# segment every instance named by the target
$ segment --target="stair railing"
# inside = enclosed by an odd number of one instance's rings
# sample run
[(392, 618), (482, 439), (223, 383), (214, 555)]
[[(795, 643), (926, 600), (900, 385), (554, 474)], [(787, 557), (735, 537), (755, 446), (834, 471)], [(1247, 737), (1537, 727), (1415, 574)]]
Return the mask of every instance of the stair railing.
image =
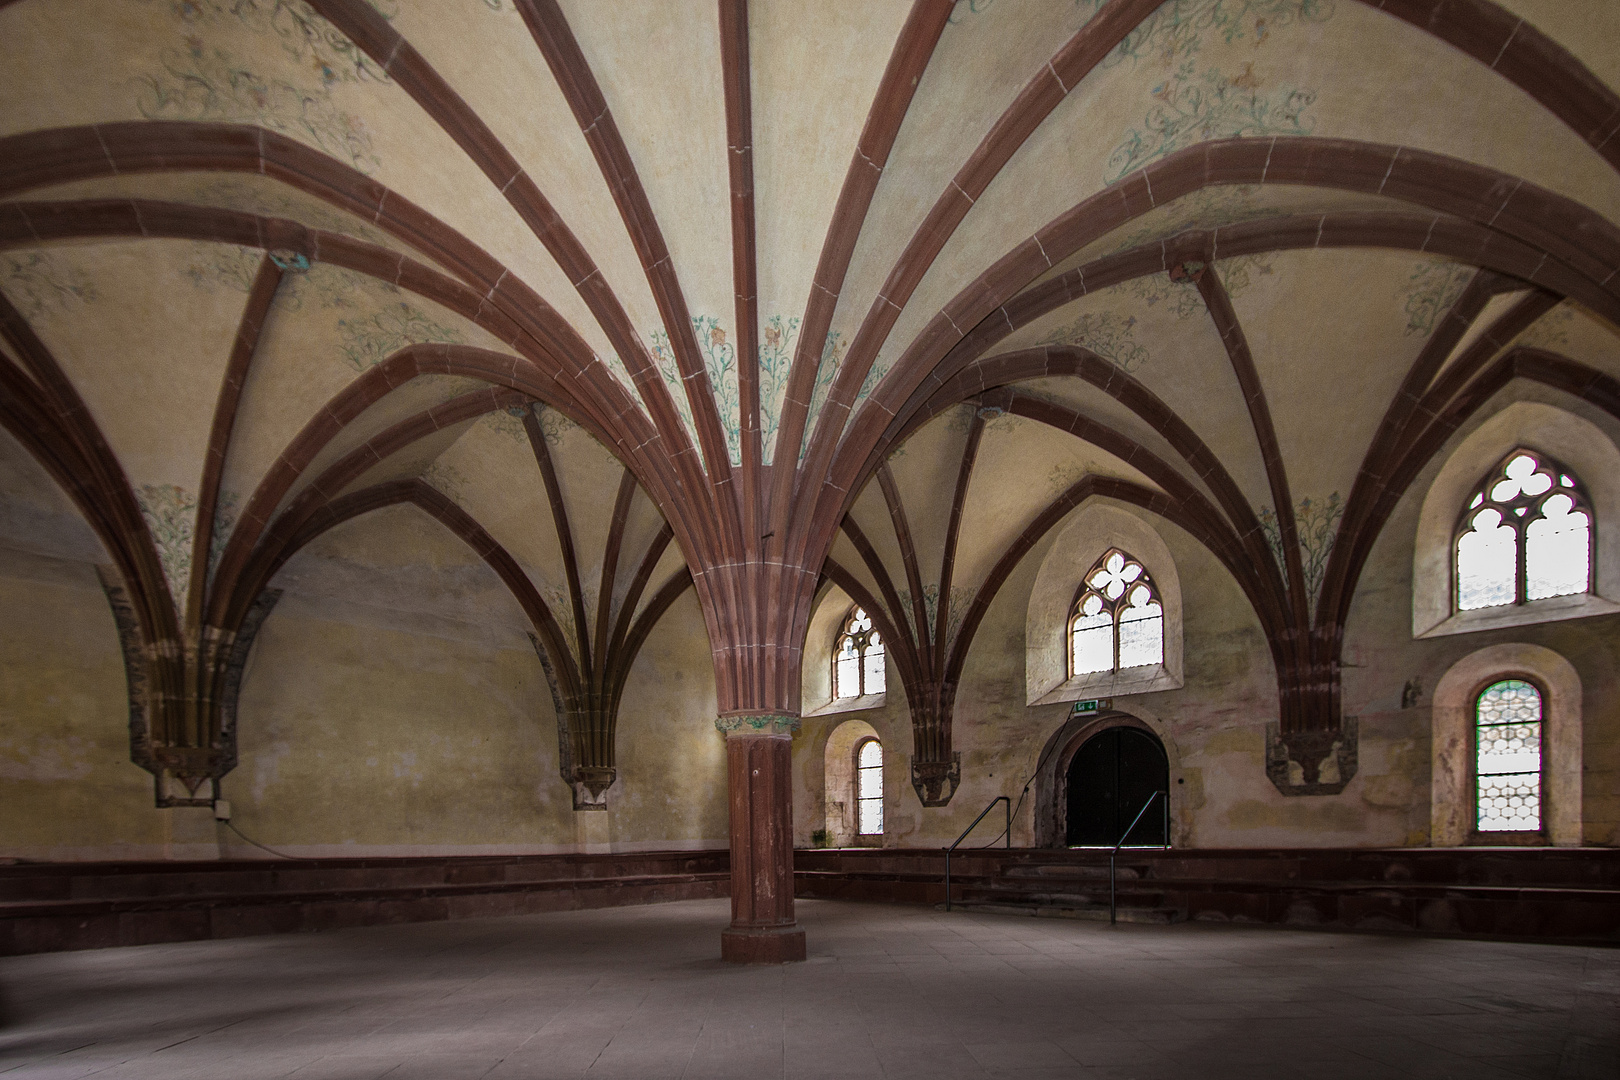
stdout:
[(1110, 852), (1110, 925), (1116, 925), (1117, 913), (1116, 857), (1121, 847), (1155, 800), (1163, 796), (1165, 800), (1165, 847), (1168, 848), (1169, 835), (1168, 804), (1167, 793), (1155, 790), (1150, 796), (1119, 840)]
[(998, 802), (1006, 804), (1006, 828), (1004, 834), (1006, 840), (1005, 847), (1010, 849), (1010, 829), (1012, 812), (1010, 796), (1001, 795), (994, 798), (974, 820), (946, 850), (944, 875), (945, 891), (945, 910), (950, 912), (952, 899), (951, 892), (951, 855)]

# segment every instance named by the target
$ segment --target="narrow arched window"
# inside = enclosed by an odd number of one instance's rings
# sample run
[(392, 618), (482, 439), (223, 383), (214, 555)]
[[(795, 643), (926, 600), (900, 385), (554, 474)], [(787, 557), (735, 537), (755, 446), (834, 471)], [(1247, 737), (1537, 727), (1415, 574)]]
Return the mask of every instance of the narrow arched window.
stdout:
[(1069, 620), (1070, 676), (1163, 664), (1164, 655), (1164, 629), (1163, 608), (1150, 576), (1139, 560), (1116, 548), (1104, 553), (1086, 574)]
[(844, 699), (883, 693), (886, 685), (885, 652), (881, 636), (874, 627), (871, 617), (859, 607), (854, 607), (846, 619), (834, 647), (833, 674), (833, 698)]
[(1509, 678), (1492, 683), (1479, 694), (1475, 704), (1475, 756), (1476, 830), (1481, 833), (1538, 832), (1542, 829), (1542, 695), (1534, 685), (1521, 679)]
[(1590, 591), (1591, 581), (1592, 519), (1590, 504), (1574, 474), (1540, 453), (1520, 448), (1507, 456), (1499, 467), (1481, 481), (1460, 518), (1455, 546), (1456, 608), (1461, 611), (1515, 604)]
[(881, 836), (883, 832), (883, 768), (881, 743), (876, 738), (868, 738), (859, 743), (856, 749), (856, 783), (857, 831), (862, 837)]

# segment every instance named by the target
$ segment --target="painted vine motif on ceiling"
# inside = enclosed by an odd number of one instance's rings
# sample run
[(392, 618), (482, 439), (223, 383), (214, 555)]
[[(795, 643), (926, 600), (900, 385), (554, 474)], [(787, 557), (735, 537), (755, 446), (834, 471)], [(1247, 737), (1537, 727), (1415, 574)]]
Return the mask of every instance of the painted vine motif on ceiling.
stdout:
[[(835, 380), (847, 351), (847, 345), (840, 332), (829, 332), (818, 364), (816, 378), (807, 412), (807, 418), (799, 454), (801, 464), (807, 453), (811, 436), (822, 408)], [(880, 367), (875, 362), (855, 400), (856, 407), (865, 398), (887, 370), (887, 366)]]
[(209, 290), (216, 284), (244, 294), (250, 293), (263, 258), (263, 251), (256, 249), (197, 241), (192, 244), (192, 258), (182, 272), (197, 287)]
[[(134, 79), (138, 112), (146, 118), (252, 124), (308, 141), (367, 175), (380, 166), (364, 121), (335, 104), (333, 88), (345, 84), (390, 82), (386, 72), (302, 0), (181, 0), (168, 5), (181, 33), (179, 46), (162, 51), (157, 68)], [(273, 39), (304, 77), (269, 75), (212, 38), (216, 34), (233, 33)]]
[(1196, 57), (1211, 36), (1219, 39), (1221, 44), (1249, 43), (1256, 49), (1265, 44), (1274, 32), (1304, 24), (1322, 24), (1333, 16), (1336, 0), (1167, 0), (1128, 34), (1102, 64), (1105, 69), (1129, 61), (1156, 60), (1167, 66)]
[(41, 251), (16, 251), (0, 255), (0, 285), (9, 301), (27, 318), (34, 319), (49, 311), (65, 311), (79, 304), (93, 302), (100, 297), (91, 279), (66, 261), (49, 252)]
[(1107, 254), (1116, 254), (1189, 231), (1210, 230), (1243, 222), (1285, 216), (1287, 212), (1263, 200), (1266, 193), (1262, 185), (1217, 185), (1200, 189), (1175, 201), (1164, 208), (1153, 212), (1153, 219), (1146, 226), (1125, 234), (1109, 247)]
[(464, 491), (469, 479), (458, 467), (440, 457), (428, 463), (420, 475), (421, 479), (451, 500), (466, 509), (464, 498)]
[[(312, 298), (319, 309), (340, 314), (334, 325), (340, 355), (355, 372), (363, 372), (410, 344), (463, 344), (465, 339), (461, 329), (440, 322), (423, 309), (403, 298), (404, 292), (395, 285), (339, 267), (318, 263), (290, 265), (275, 296), (274, 309), (297, 312)], [(196, 286), (206, 289), (221, 287), (242, 293), (249, 293), (263, 254), (257, 249), (196, 242), (192, 259), (182, 273)]]
[[(1151, 103), (1140, 124), (1127, 129), (1105, 163), (1104, 183), (1113, 183), (1134, 170), (1197, 142), (1224, 138), (1311, 134), (1316, 122), (1306, 113), (1318, 97), (1315, 89), (1274, 83), (1258, 66), (1261, 59), (1243, 59), (1233, 46), (1261, 49), (1278, 31), (1327, 21), (1334, 12), (1333, 0), (1169, 0), (1132, 31), (1101, 65), (1106, 69), (1128, 62), (1163, 65), (1166, 77), (1150, 90)], [(1226, 54), (1221, 63), (1209, 64), (1200, 56), (1207, 44), (1224, 48)]]
[[(1264, 190), (1256, 184), (1206, 188), (1172, 204), (1164, 218), (1121, 237), (1110, 249), (1115, 254), (1167, 239), (1182, 232), (1212, 229), (1241, 222), (1283, 216), (1282, 210), (1258, 201)], [(1179, 320), (1202, 314), (1206, 309), (1195, 283), (1191, 279), (1173, 280), (1167, 274), (1157, 273), (1135, 278), (1104, 289), (1101, 294), (1128, 297), (1151, 308), (1163, 303)], [(1274, 252), (1259, 252), (1216, 261), (1216, 270), (1229, 296), (1236, 299), (1251, 285), (1255, 277), (1272, 275)]]
[(578, 429), (576, 425), (563, 414), (557, 410), (537, 404), (529, 407), (513, 407), (484, 414), (475, 424), (501, 437), (528, 446), (528, 436), (522, 419), (528, 408), (533, 408), (539, 428), (547, 445), (553, 447), (560, 446), (566, 433)]
[(212, 582), (216, 570), (237, 521), (242, 500), (240, 494), (234, 491), (221, 489), (218, 493), (207, 567), (208, 581)]
[(1518, 343), (1533, 347), (1556, 351), (1567, 348), (1570, 341), (1570, 332), (1574, 325), (1575, 311), (1571, 304), (1567, 302), (1558, 306), (1531, 325), (1518, 339)]
[(177, 605), (184, 605), (192, 571), (193, 541), (198, 499), (195, 493), (174, 484), (143, 484), (136, 488), (135, 495), (153, 540), (172, 598)]
[(1433, 331), (1437, 319), (1456, 301), (1475, 272), (1473, 267), (1455, 263), (1426, 261), (1414, 264), (1407, 280), (1407, 294), (1403, 306), (1408, 319), (1404, 332), (1406, 336), (1420, 335), (1426, 337)]
[[(1302, 498), (1295, 509), (1296, 530), (1298, 534), (1308, 610), (1313, 618), (1328, 560), (1335, 542), (1338, 522), (1345, 509), (1340, 495), (1336, 490), (1324, 499)], [(1280, 569), (1285, 563), (1280, 526), (1275, 512), (1271, 506), (1260, 506), (1257, 515), (1267, 543)]]
[[(995, 6), (996, 0), (953, 0), (953, 10), (947, 21), (952, 25), (960, 25), (973, 16), (983, 14)], [(1087, 9), (1094, 14), (1101, 6), (1104, 0), (1073, 0), (1076, 8)]]
[[(919, 633), (915, 624), (915, 612), (912, 601), (912, 593), (907, 589), (897, 590), (902, 615), (912, 629), (914, 637), (921, 642), (931, 641), (937, 620), (940, 590), (937, 583), (924, 585), (922, 590), (928, 626)], [(944, 645), (948, 646), (954, 639), (962, 621), (972, 602), (976, 589), (964, 586), (953, 586), (950, 592), (950, 610), (948, 614)]]
[(1149, 357), (1147, 348), (1133, 339), (1137, 321), (1134, 315), (1123, 317), (1111, 311), (1084, 313), (1068, 324), (1053, 330), (1038, 341), (1039, 345), (1069, 345), (1087, 349), (1128, 372), (1133, 372), (1145, 364)]
[(363, 372), (408, 345), (429, 343), (462, 344), (463, 336), (459, 330), (440, 324), (420, 309), (403, 300), (366, 315), (340, 319), (337, 325), (341, 341), (340, 351), (346, 362), (357, 372)]
[(227, 179), (207, 182), (179, 193), (185, 201), (269, 217), (290, 219), (320, 230), (351, 236), (379, 246), (390, 246), (391, 240), (386, 234), (315, 199), (295, 198), (286, 193), (237, 180)]
[(760, 418), (763, 464), (772, 464), (780, 421), (781, 407), (787, 390), (794, 348), (801, 320), (797, 315), (786, 319), (779, 314), (770, 317), (761, 328), (761, 343), (759, 352)]
[[(714, 316), (692, 316), (693, 329), (703, 356), (727, 447), (729, 461), (733, 465), (741, 464), (740, 422), (740, 403), (735, 346)], [(695, 446), (698, 441), (697, 431), (677, 360), (666, 331), (660, 328), (650, 332), (651, 350), (656, 365)]]

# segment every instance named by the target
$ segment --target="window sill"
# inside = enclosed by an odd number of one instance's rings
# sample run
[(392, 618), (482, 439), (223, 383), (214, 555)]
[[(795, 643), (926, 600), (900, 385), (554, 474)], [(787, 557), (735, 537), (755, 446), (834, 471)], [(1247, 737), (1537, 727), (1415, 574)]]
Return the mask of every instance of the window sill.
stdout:
[(1184, 681), (1170, 673), (1163, 664), (1122, 671), (1094, 673), (1075, 677), (1060, 684), (1029, 703), (1030, 706), (1072, 702), (1089, 698), (1118, 697), (1182, 688)]
[(886, 693), (881, 693), (841, 699), (835, 699), (820, 707), (804, 714), (807, 718), (870, 710), (880, 708), (886, 703)]
[(1457, 613), (1435, 625), (1414, 635), (1418, 639), (1428, 638), (1620, 613), (1620, 604), (1591, 593), (1576, 596), (1554, 597), (1518, 605), (1484, 608)]

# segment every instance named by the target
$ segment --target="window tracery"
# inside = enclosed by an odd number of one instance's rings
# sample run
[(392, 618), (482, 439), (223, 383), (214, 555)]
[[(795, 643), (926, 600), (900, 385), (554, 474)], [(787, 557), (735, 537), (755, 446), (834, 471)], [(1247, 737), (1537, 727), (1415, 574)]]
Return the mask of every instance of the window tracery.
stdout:
[(871, 618), (863, 609), (857, 606), (851, 610), (842, 627), (834, 648), (833, 661), (833, 698), (837, 700), (884, 693), (886, 684), (885, 655), (884, 643)]
[(1542, 694), (1535, 686), (1521, 678), (1500, 679), (1482, 690), (1475, 701), (1475, 774), (1476, 832), (1539, 832), (1542, 828)]
[(1163, 664), (1164, 656), (1164, 612), (1150, 575), (1140, 561), (1117, 548), (1110, 548), (1087, 572), (1069, 620), (1070, 676)]
[(882, 750), (881, 743), (875, 738), (867, 738), (857, 745), (856, 752), (856, 784), (857, 832), (862, 837), (882, 836), (883, 831), (883, 801)]
[(1592, 538), (1590, 503), (1573, 473), (1546, 456), (1521, 448), (1508, 455), (1477, 487), (1462, 514), (1454, 544), (1457, 611), (1510, 605), (1588, 592), (1591, 586)]

